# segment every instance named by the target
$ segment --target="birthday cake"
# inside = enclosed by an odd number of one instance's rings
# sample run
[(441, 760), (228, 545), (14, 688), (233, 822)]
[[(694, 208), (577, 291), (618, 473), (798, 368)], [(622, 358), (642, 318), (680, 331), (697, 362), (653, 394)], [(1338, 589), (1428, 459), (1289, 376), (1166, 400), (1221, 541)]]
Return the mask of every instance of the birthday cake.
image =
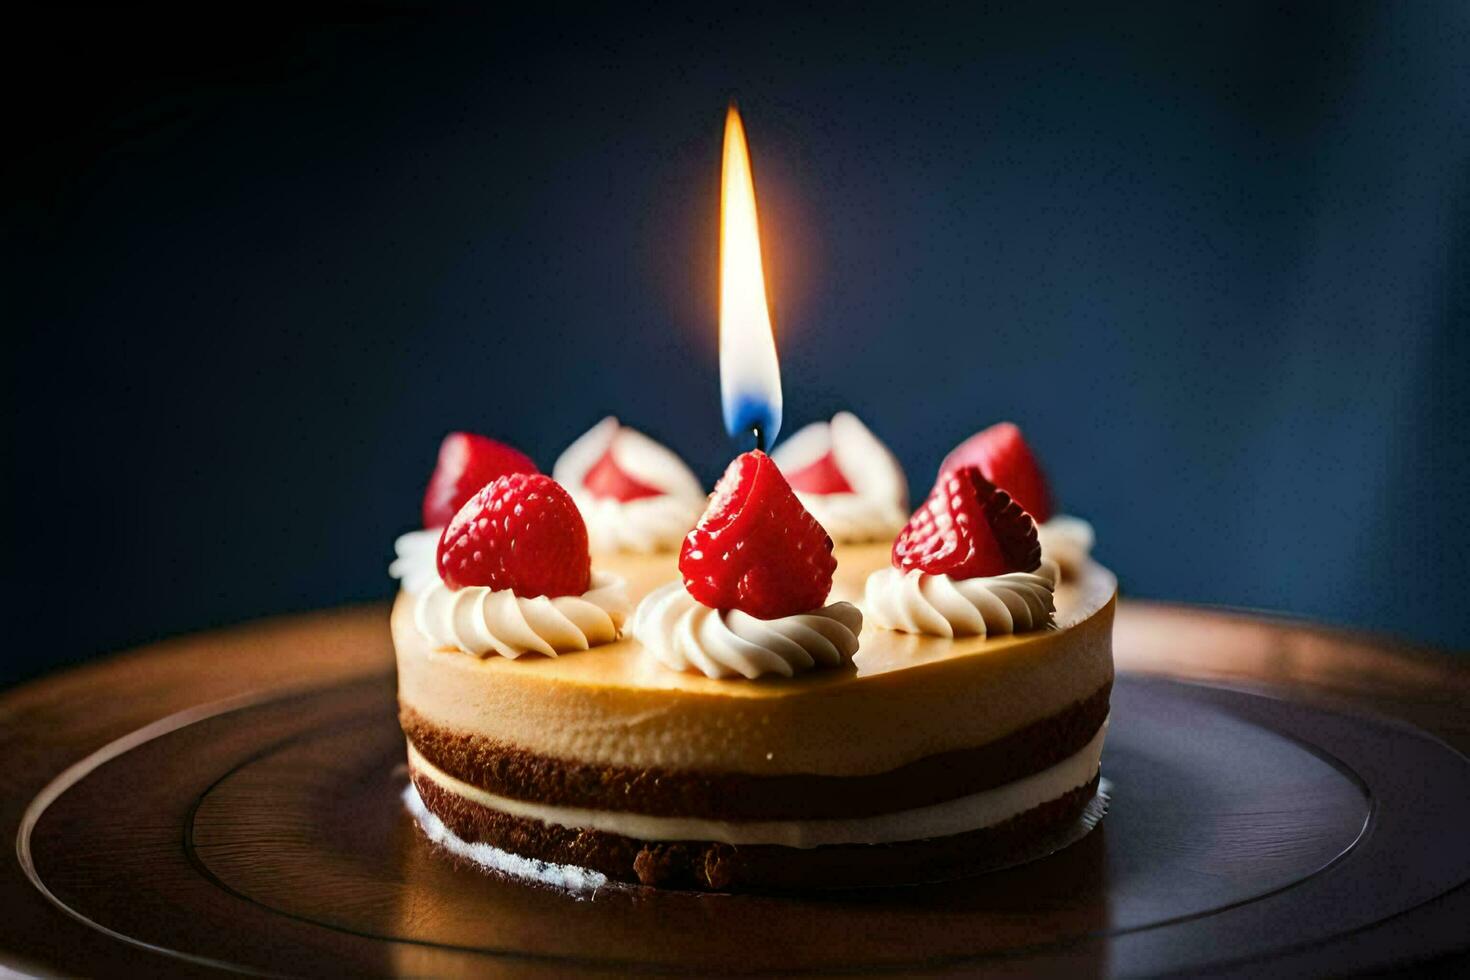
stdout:
[(609, 416), (570, 444), (547, 476), (523, 453), (483, 436), (455, 432), (445, 440), (423, 501), (422, 528), (399, 537), (391, 571), (403, 584), (390, 617), (410, 780), (404, 800), (428, 839), (480, 864), (578, 887), (605, 883), (704, 890), (798, 889), (889, 885), (952, 878), (1034, 859), (1074, 840), (1101, 816), (1100, 759), (1110, 710), (1114, 577), (1090, 559), (1091, 526), (1057, 513), (1045, 477), (1016, 425), (1001, 422), (960, 443), (943, 461), (929, 496), (910, 514), (905, 474), (881, 439), (851, 411), (805, 426), (766, 456), (780, 429), (784, 401), (763, 273), (753, 179), (742, 121), (732, 105), (726, 116), (720, 223), (720, 387), (727, 434), (754, 438), (756, 449), (734, 458), (710, 495), (674, 450)]
[[(1057, 520), (1040, 468), (1014, 425), (995, 426), (961, 445), (942, 465), (934, 489), (912, 515), (904, 514), (906, 486), (891, 454), (856, 417), (844, 414), (794, 437), (770, 456), (754, 451), (735, 458), (709, 498), (675, 453), (609, 418), (573, 444), (548, 478), (525, 455), (484, 437), (456, 433), (446, 441), (425, 497), (423, 528), (399, 539), (392, 571), (402, 584), (391, 618), (414, 812), (434, 840), (524, 858), (523, 867), (574, 869), (577, 881), (710, 890), (871, 886), (951, 878), (1033, 858), (1065, 842), (1096, 802), (1112, 680), (1113, 576), (1088, 557), (1091, 534), (1049, 542), (1045, 528)], [(824, 517), (848, 531), (837, 545)]]

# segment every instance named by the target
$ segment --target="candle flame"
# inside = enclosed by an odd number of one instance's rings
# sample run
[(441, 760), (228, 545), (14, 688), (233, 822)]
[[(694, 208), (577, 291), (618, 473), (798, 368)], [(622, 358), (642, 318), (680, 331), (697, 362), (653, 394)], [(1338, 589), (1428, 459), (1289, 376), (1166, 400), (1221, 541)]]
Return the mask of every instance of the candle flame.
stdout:
[(744, 128), (738, 111), (732, 103), (726, 116), (722, 172), (720, 246), (720, 302), (719, 319), (722, 404), (726, 429), (732, 437), (757, 431), (767, 446), (774, 443), (782, 419), (782, 394), (779, 370), (765, 286), (753, 178)]

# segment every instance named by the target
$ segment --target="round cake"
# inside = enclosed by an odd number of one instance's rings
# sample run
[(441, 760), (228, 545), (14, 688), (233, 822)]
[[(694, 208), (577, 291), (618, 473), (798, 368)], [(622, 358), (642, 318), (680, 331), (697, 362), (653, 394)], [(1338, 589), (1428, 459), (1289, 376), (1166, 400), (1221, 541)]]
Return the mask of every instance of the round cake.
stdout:
[[(812, 470), (838, 464), (809, 448), (792, 455), (803, 474), (789, 484), (771, 458), (752, 452), (736, 460), (693, 530), (651, 533), (649, 515), (688, 510), (688, 476), (639, 433), (620, 438), (613, 419), (574, 444), (575, 465), (558, 465), (558, 480), (526, 473), (534, 464), (478, 447), (484, 466), (460, 479), (466, 485), (503, 468), (453, 514), (425, 510), (425, 530), (401, 539), (396, 573), (404, 582), (391, 619), (414, 808), (443, 841), (492, 847), (536, 866), (569, 866), (597, 881), (706, 890), (825, 888), (902, 884), (955, 877), (1026, 860), (1064, 843), (1096, 797), (1113, 678), (1111, 631), (1117, 583), (1083, 552), (1060, 564), (1043, 555), (1037, 520), (1002, 488), (1017, 455), (1012, 437), (978, 464), (947, 461), (934, 492), (893, 539), (836, 545), (804, 506), (828, 487), (855, 514), (854, 487), (881, 484), (883, 514), (907, 491), (868, 475), (888, 460), (870, 458), (853, 480)], [(614, 450), (626, 443), (648, 472), (625, 471)], [(833, 430), (849, 427), (887, 454), (862, 424), (838, 419)], [(430, 490), (449, 483), (443, 452)], [(641, 522), (636, 534), (617, 525), (624, 513)], [(591, 539), (579, 511), (602, 523)], [(866, 516), (855, 528), (894, 529)], [(1027, 453), (1022, 476), (1040, 475)]]

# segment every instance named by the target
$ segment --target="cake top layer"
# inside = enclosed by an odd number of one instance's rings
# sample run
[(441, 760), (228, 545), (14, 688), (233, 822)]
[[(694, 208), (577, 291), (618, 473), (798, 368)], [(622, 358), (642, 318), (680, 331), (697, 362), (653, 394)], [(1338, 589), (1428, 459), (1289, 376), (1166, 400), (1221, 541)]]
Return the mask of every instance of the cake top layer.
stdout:
[[(885, 771), (929, 754), (983, 744), (1085, 699), (1112, 680), (1111, 625), (1116, 583), (1111, 573), (1094, 563), (1057, 591), (1057, 628), (1024, 634), (953, 640), (865, 628), (852, 664), (799, 676), (735, 683), (663, 669), (630, 639), (554, 658), (481, 659), (451, 650), (434, 650), (412, 625), (412, 602), (401, 597), (392, 617), (402, 702), (436, 726), (555, 757), (618, 765), (764, 773), (800, 772), (845, 775)], [(859, 594), (866, 574), (889, 564), (886, 546), (841, 547), (833, 599)], [(628, 577), (633, 600), (678, 575), (672, 557), (641, 559), (624, 569), (616, 560), (599, 567)]]
[[(789, 697), (798, 692), (846, 685), (858, 679), (943, 661), (977, 657), (1004, 658), (1020, 648), (1040, 649), (1050, 637), (1092, 617), (1112, 600), (1117, 588), (1113, 575), (1094, 563), (1080, 579), (1062, 583), (1057, 590), (1056, 628), (1039, 632), (953, 640), (863, 627), (860, 649), (849, 667), (813, 672), (793, 678), (769, 677), (747, 683), (731, 683), (694, 674), (669, 671), (647, 661), (637, 641), (627, 636), (614, 643), (550, 658), (533, 657), (511, 660), (499, 657), (478, 658), (451, 650), (427, 651), (464, 670), (532, 677), (549, 682), (607, 687), (677, 690), (692, 694), (763, 699)], [(597, 567), (628, 580), (630, 597), (634, 604), (659, 585), (679, 579), (672, 556), (659, 556), (625, 563), (614, 557), (600, 560)], [(888, 549), (880, 544), (839, 548), (839, 573), (846, 565), (849, 575), (834, 587), (833, 599), (860, 596), (861, 583), (868, 573), (888, 565)], [(401, 600), (395, 611), (395, 640), (401, 644), (412, 627), (409, 604)]]

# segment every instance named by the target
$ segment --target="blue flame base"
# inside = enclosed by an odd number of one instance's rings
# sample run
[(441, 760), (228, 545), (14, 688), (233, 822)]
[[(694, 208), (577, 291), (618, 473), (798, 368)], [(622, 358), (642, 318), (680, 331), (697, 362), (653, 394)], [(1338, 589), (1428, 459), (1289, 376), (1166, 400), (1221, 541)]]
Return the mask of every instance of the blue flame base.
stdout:
[(723, 411), (726, 430), (731, 437), (738, 439), (759, 430), (767, 448), (774, 446), (782, 420), (782, 409), (779, 403), (771, 404), (765, 395), (755, 395), (747, 393), (737, 393), (723, 399)]

